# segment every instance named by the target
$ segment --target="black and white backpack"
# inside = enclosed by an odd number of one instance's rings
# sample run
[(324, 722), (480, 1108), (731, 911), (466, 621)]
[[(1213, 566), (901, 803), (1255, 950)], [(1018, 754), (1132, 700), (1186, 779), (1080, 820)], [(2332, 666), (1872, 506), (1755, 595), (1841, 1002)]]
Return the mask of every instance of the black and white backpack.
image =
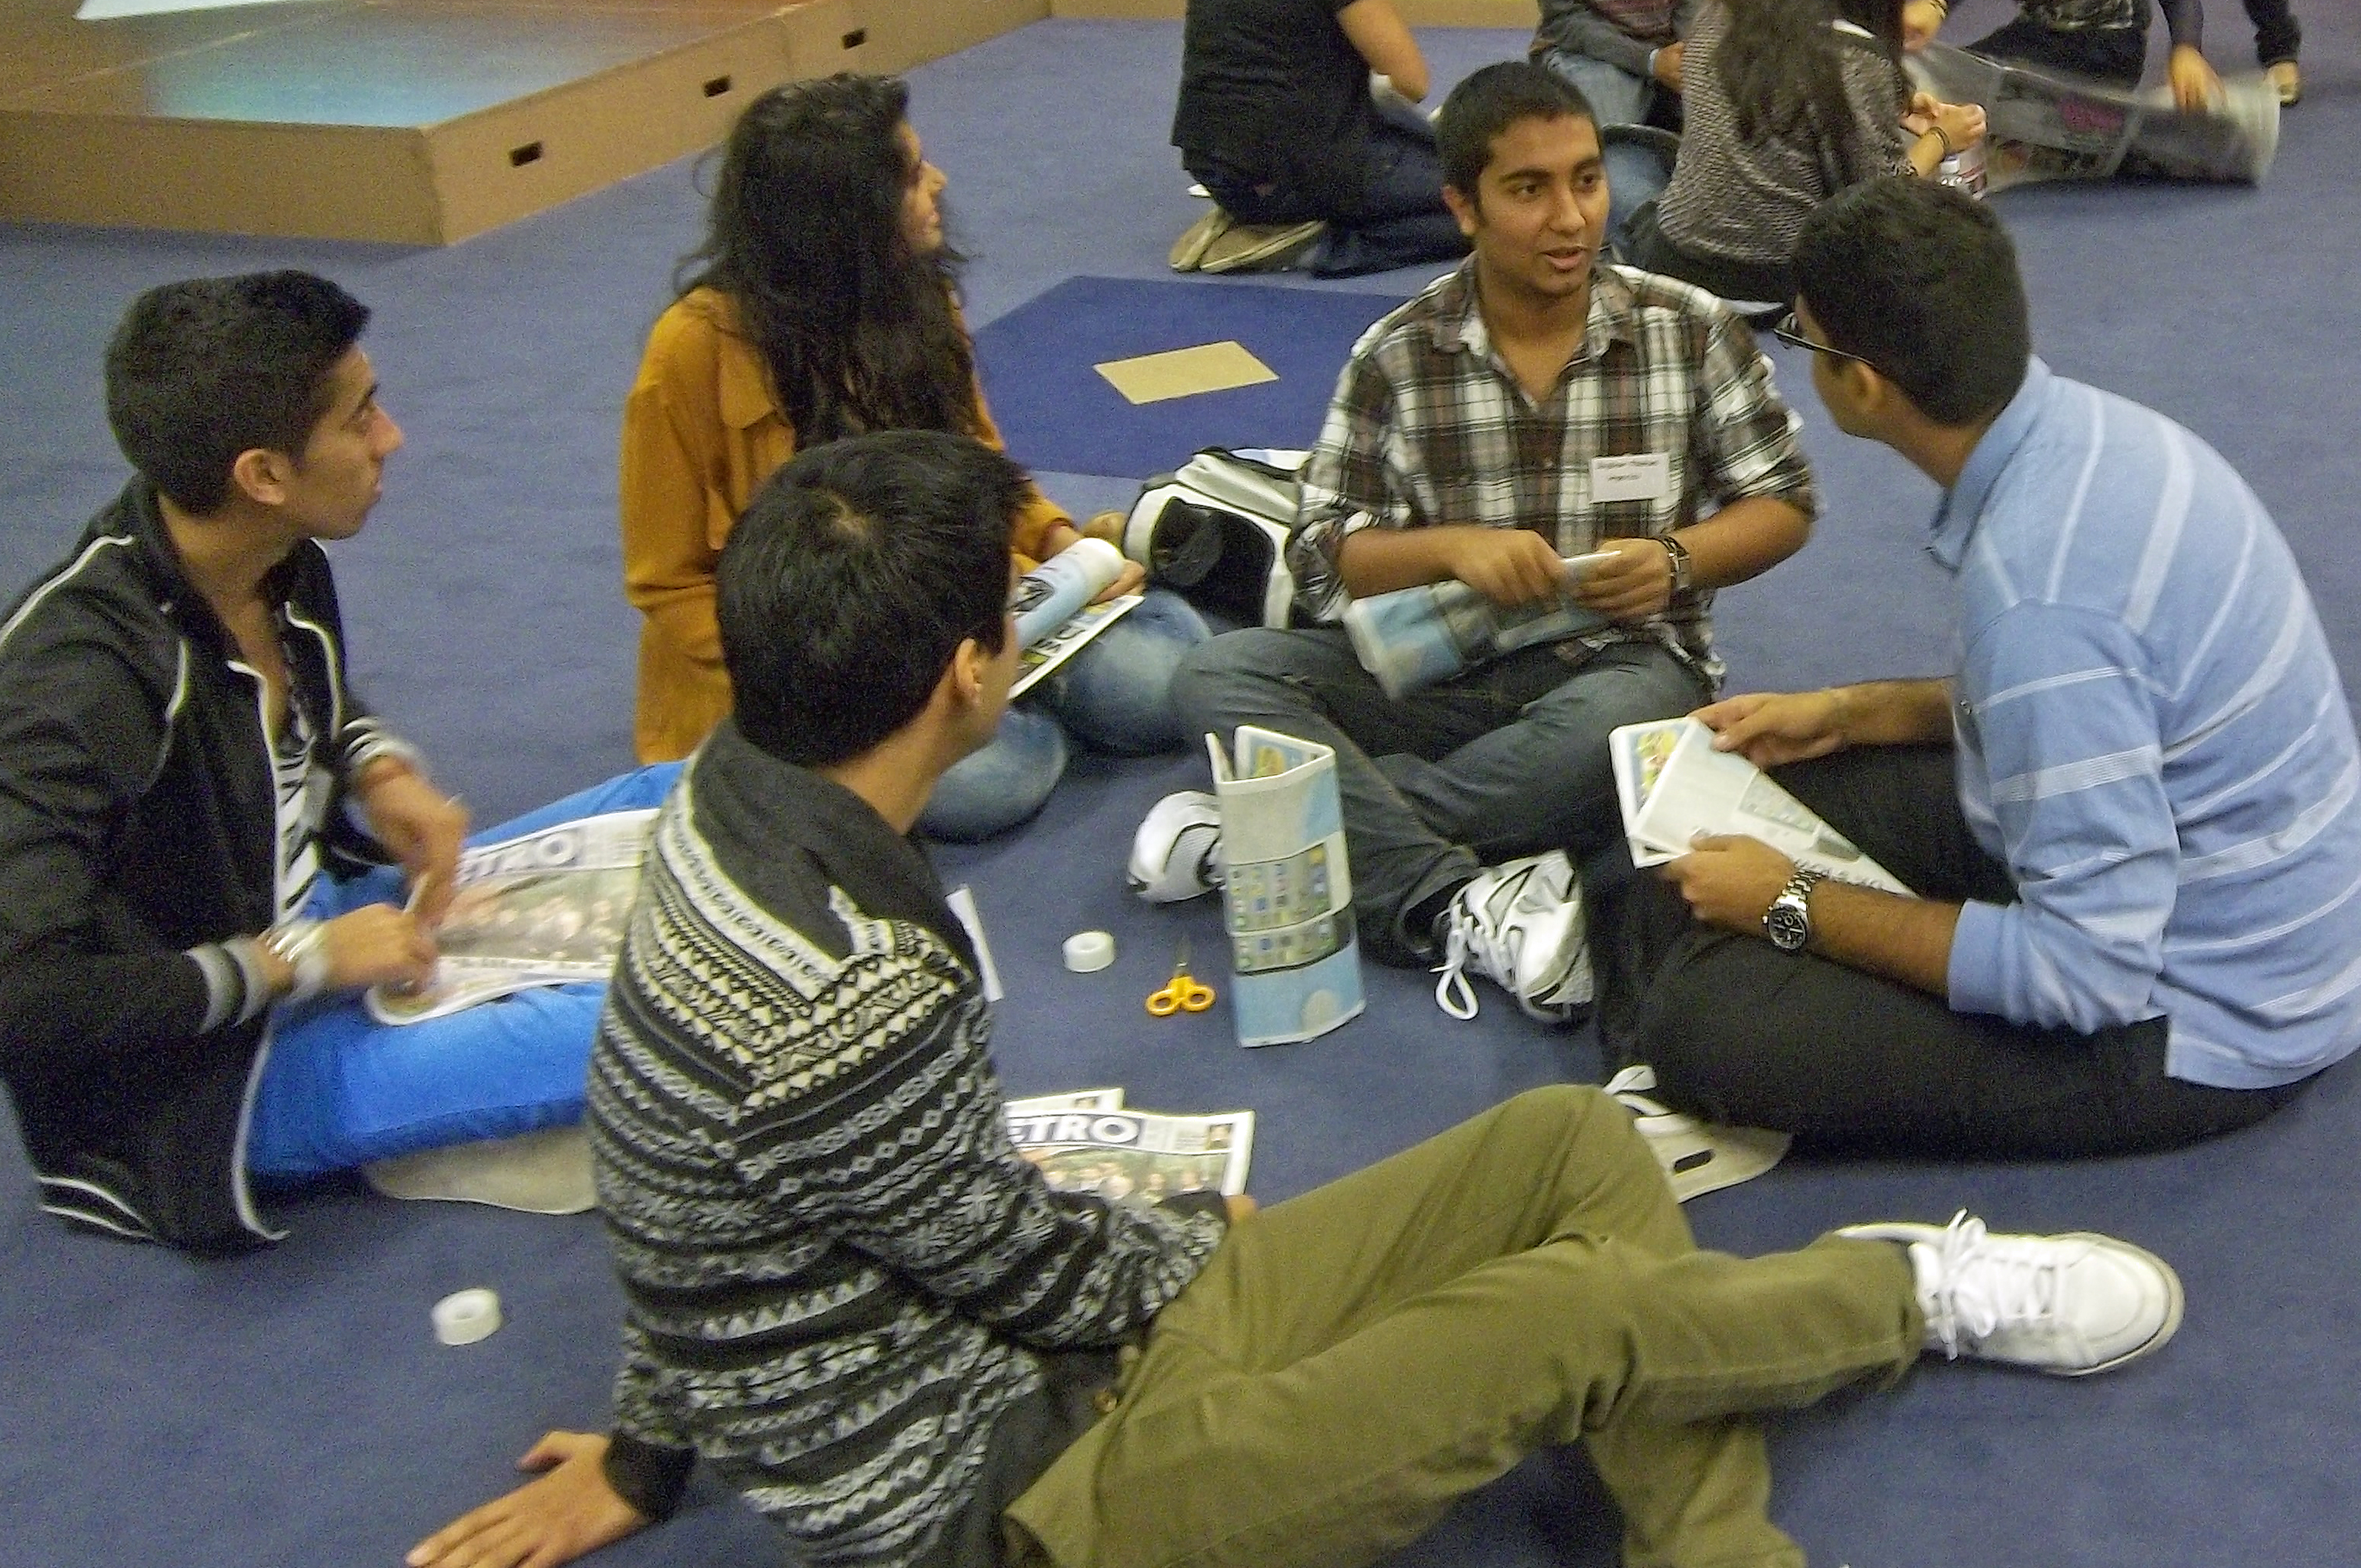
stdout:
[(1303, 451), (1207, 448), (1198, 453), (1174, 473), (1149, 478), (1127, 517), (1122, 539), (1124, 554), (1145, 566), (1149, 583), (1174, 590), (1198, 607), (1242, 625), (1286, 626), (1296, 585), (1285, 560), (1285, 547), (1296, 518)]

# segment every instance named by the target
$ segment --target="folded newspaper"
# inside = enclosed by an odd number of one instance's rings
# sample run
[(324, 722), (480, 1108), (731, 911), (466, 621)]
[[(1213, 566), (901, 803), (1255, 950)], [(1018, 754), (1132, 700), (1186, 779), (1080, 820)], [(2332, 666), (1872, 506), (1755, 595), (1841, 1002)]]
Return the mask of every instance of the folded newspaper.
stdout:
[(1235, 730), (1235, 763), (1213, 733), (1206, 738), (1220, 809), (1225, 865), (1222, 892), (1234, 978), (1230, 997), (1239, 1041), (1244, 1047), (1291, 1043), (1315, 1038), (1358, 1015), (1364, 1008), (1349, 866), (1333, 749), (1251, 725)]
[(1610, 756), (1631, 856), (1636, 866), (1654, 865), (1686, 855), (1698, 834), (1749, 836), (1768, 844), (1801, 866), (1843, 881), (1910, 897), (1912, 891), (1739, 753), (1713, 750), (1713, 731), (1691, 717), (1616, 728), (1609, 735)]
[(606, 979), (612, 968), (637, 892), (642, 861), (657, 810), (647, 808), (594, 816), (462, 852), (453, 902), (435, 935), (441, 959), (428, 986), (412, 993), (375, 986), (366, 994), (365, 1006), (380, 1022), (398, 1025), (421, 1022), (532, 987)]
[(1005, 1113), (1010, 1137), (1020, 1154), (1040, 1168), (1052, 1190), (1148, 1205), (1183, 1192), (1244, 1193), (1246, 1187), (1256, 1117), (1250, 1110), (1190, 1117), (1126, 1110), (1121, 1088), (1108, 1088), (1006, 1102)]
[(2210, 110), (2190, 113), (2179, 110), (2169, 86), (2133, 91), (1993, 60), (1937, 42), (1909, 60), (1909, 68), (1918, 85), (1946, 102), (1976, 104), (1986, 109), (1988, 126), (1982, 172), (1987, 190), (1996, 192), (2016, 184), (2060, 179), (2105, 179), (2124, 172), (2193, 180), (2260, 182), (2276, 157), (2280, 106), (2275, 86), (2259, 71), (2224, 78), (2222, 99)]

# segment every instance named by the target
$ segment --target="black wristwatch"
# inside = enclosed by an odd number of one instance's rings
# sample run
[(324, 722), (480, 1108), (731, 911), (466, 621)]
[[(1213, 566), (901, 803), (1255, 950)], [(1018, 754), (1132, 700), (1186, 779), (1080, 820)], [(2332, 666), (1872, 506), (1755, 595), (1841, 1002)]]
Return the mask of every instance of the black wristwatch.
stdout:
[(1825, 872), (1798, 868), (1769, 905), (1762, 918), (1766, 937), (1776, 948), (1786, 952), (1800, 952), (1809, 944), (1812, 931), (1807, 900), (1814, 887), (1825, 878)]
[(1656, 536), (1656, 541), (1666, 550), (1671, 566), (1670, 596), (1676, 597), (1688, 591), (1692, 586), (1693, 566), (1690, 554), (1683, 543), (1671, 534)]

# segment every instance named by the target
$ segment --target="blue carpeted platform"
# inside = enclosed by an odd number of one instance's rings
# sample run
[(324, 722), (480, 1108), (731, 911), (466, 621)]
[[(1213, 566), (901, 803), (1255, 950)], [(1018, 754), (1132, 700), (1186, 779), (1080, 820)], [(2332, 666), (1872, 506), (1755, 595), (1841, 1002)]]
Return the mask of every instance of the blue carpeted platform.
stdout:
[[(619, 1303), (596, 1222), (384, 1201), (339, 1182), (279, 1202), (292, 1236), (269, 1254), (216, 1264), (68, 1235), (37, 1212), (11, 1126), (0, 1118), (0, 1568), (390, 1568), (423, 1532), (511, 1483), (511, 1462), (544, 1427), (602, 1422)], [(293, 264), (332, 272), (379, 311), (367, 342), (409, 442), (367, 532), (335, 553), (359, 681), (489, 821), (625, 765), (634, 625), (618, 590), (613, 466), (618, 411), (673, 259), (696, 243), (699, 198), (680, 164), (455, 248), (437, 252), (0, 226), (0, 582), (11, 589), (55, 556), (120, 478), (97, 399), (99, 349), (130, 293), (168, 277)], [(1851, 1219), (1942, 1216), (1966, 1202), (2005, 1227), (2112, 1229), (2170, 1257), (2188, 1284), (2188, 1322), (2169, 1350), (2119, 1375), (2076, 1384), (1929, 1364), (1894, 1394), (1773, 1421), (1773, 1514), (1825, 1568), (2262, 1568), (2355, 1563), (2361, 1536), (2361, 1069), (2346, 1066), (2262, 1128), (2178, 1155), (2067, 1166), (1803, 1162), (1691, 1207), (1702, 1240), (1740, 1252), (1790, 1245)], [(2308, 101), (2287, 117), (2279, 169), (2260, 191), (2147, 186), (2013, 192), (1996, 203), (2019, 240), (2040, 349), (2056, 368), (2162, 407), (2216, 445), (2254, 481), (2303, 563), (2348, 683), (2361, 677), (2361, 556), (2352, 532), (2361, 467), (2351, 386), (2361, 302), (2346, 283), (2361, 209), (2348, 150), (2361, 132), (2361, 12), (2304, 0)], [(941, 860), (979, 894), (1009, 992), (994, 1034), (1005, 1082), (1021, 1092), (1120, 1080), (1139, 1105), (1257, 1109), (1257, 1193), (1275, 1201), (1402, 1146), (1532, 1083), (1597, 1076), (1589, 1040), (1543, 1030), (1493, 999), (1469, 1025), (1438, 1014), (1422, 976), (1371, 969), (1367, 1015), (1311, 1046), (1241, 1051), (1225, 1011), (1155, 1024), (1139, 1008), (1183, 930), (1213, 947), (1213, 908), (1139, 905), (1119, 881), (1131, 827), (1159, 794), (1204, 782), (1202, 760), (1082, 762), (1028, 830)], [(1103, 444), (1031, 450), (993, 327), (1073, 277), (1117, 280), (1202, 313), (1180, 342), (1218, 339), (1233, 297), (1373, 317), (1424, 277), (1173, 280), (1163, 252), (1197, 212), (1159, 123), (1179, 69), (1177, 25), (1054, 22), (1032, 27), (913, 73), (917, 126), (950, 177), (996, 412), (1070, 506), (1113, 504), (1148, 469), (1210, 440), (1301, 441), (1310, 427), (1180, 433), (1170, 455), (1123, 466)], [(1716, 607), (1738, 687), (1940, 671), (1948, 640), (1941, 581), (1918, 543), (1935, 493), (1899, 460), (1829, 429), (1797, 356), (1777, 352), (1828, 504), (1806, 553)], [(1395, 1568), (1606, 1568), (1615, 1535), (1576, 1458), (1546, 1454), (1469, 1500)], [(670, 1524), (591, 1560), (616, 1568), (745, 1568), (776, 1560), (769, 1533), (737, 1503), (707, 1496)], [(479, 1346), (436, 1347), (426, 1311), (439, 1295), (480, 1284), (501, 1291), (509, 1324)], [(1524, 48), (1516, 32), (1422, 32), (1439, 84)], [(1088, 925), (1116, 933), (1118, 964), (1083, 978), (1059, 966), (1060, 938)], [(2217, 63), (2247, 59), (2243, 16), (2225, 2), (2209, 33)], [(2005, 0), (1961, 0), (1946, 33), (1971, 38), (2002, 19)], [(1313, 411), (1356, 328), (1330, 326)], [(1051, 422), (1087, 437), (1094, 413)]]
[[(1316, 436), (1340, 368), (1362, 331), (1407, 296), (1301, 291), (1222, 280), (1149, 281), (1080, 276), (1068, 280), (998, 319), (975, 334), (979, 367), (994, 412), (1012, 455), (1035, 469), (1148, 476), (1170, 470), (1206, 445), (1307, 447)], [(1275, 381), (1134, 406), (1093, 367), (1103, 362), (1235, 340), (1278, 375)]]

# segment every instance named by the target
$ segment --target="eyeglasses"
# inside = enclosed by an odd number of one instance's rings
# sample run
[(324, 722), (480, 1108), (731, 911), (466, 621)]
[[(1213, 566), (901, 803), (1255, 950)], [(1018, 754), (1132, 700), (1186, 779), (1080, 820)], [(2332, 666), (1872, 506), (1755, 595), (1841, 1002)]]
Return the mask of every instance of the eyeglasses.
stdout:
[(1790, 311), (1772, 327), (1773, 334), (1782, 342), (1815, 354), (1822, 354), (1861, 364), (1873, 370), (1877, 367), (1870, 360), (1824, 343), (1814, 342), (1803, 334), (1795, 312)]

